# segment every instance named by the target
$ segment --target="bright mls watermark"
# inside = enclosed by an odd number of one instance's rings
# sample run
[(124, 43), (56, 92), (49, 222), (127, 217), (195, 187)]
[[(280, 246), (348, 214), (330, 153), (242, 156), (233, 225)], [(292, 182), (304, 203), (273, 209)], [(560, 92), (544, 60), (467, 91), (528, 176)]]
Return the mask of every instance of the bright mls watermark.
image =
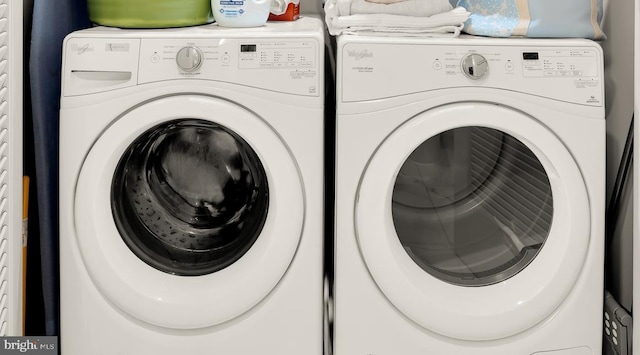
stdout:
[(43, 336), (39, 337), (35, 336), (30, 336), (28, 337), (0, 337), (0, 355), (20, 354), (58, 355), (58, 337), (52, 336)]

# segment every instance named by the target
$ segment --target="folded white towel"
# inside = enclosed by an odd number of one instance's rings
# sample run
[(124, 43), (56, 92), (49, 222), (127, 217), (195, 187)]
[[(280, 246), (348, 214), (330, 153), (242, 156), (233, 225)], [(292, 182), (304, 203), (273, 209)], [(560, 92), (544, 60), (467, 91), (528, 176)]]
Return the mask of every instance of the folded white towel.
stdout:
[(406, 0), (364, 0), (372, 3), (387, 4), (392, 4), (404, 1), (408, 1)]
[(382, 4), (372, 3), (365, 0), (353, 0), (351, 4), (351, 10), (349, 15), (362, 14), (372, 14), (376, 13), (381, 14), (389, 14), (426, 17), (449, 11), (453, 8), (448, 0), (408, 0), (391, 4)]
[(343, 33), (367, 35), (410, 36), (433, 37), (457, 37), (462, 29), (470, 14), (463, 7), (457, 7), (449, 11), (432, 15), (427, 17), (409, 16), (390, 14), (359, 14), (344, 16), (337, 16), (336, 0), (328, 0), (325, 4), (325, 19), (330, 35), (338, 35)]
[(335, 0), (338, 12), (336, 16), (346, 16), (360, 14), (391, 14), (413, 16), (430, 16), (449, 11), (453, 8), (448, 0), (409, 0), (387, 4), (370, 2), (366, 0)]

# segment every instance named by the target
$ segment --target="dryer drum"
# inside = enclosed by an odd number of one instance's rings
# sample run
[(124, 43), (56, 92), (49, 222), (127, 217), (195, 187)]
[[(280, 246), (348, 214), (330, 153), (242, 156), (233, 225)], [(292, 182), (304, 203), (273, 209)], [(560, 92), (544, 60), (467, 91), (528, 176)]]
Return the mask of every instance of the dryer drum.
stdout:
[(171, 274), (194, 276), (216, 272), (228, 266), (243, 256), (257, 239), (264, 225), (268, 211), (268, 185), (265, 171), (255, 151), (239, 136), (225, 127), (203, 120), (187, 119), (168, 122), (152, 128), (137, 138), (129, 147), (119, 162), (113, 177), (112, 188), (112, 212), (121, 237), (134, 254), (152, 267)]
[(508, 134), (495, 129), (483, 127), (464, 127), (444, 132), (427, 140), (415, 149), (401, 167), (394, 186), (392, 204), (392, 216), (398, 237), (409, 256), (426, 272), (446, 282), (462, 286), (483, 286), (503, 281), (517, 274), (535, 258), (548, 236), (553, 216), (553, 199), (549, 180), (544, 168), (533, 152), (524, 144)]

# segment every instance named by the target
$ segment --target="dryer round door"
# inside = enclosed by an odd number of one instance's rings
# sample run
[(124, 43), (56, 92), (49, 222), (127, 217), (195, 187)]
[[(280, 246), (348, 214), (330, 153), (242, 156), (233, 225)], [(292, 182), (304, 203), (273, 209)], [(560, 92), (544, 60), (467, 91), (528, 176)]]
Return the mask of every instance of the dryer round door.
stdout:
[(304, 195), (300, 175), (292, 154), (276, 132), (257, 115), (235, 104), (219, 98), (197, 95), (176, 95), (146, 102), (124, 113), (108, 127), (95, 142), (85, 159), (78, 178), (74, 208), (77, 243), (89, 275), (100, 292), (112, 304), (131, 316), (154, 325), (178, 329), (193, 329), (216, 325), (242, 315), (266, 297), (280, 281), (292, 261), (301, 236), (304, 217)]
[(588, 194), (581, 174), (571, 154), (558, 138), (535, 119), (519, 111), (494, 104), (466, 102), (446, 105), (426, 111), (408, 120), (385, 139), (371, 158), (360, 181), (355, 208), (355, 219), (357, 240), (367, 267), (380, 290), (399, 311), (424, 328), (451, 338), (481, 341), (508, 337), (536, 325), (554, 312), (572, 290), (583, 266), (590, 241), (590, 218)]

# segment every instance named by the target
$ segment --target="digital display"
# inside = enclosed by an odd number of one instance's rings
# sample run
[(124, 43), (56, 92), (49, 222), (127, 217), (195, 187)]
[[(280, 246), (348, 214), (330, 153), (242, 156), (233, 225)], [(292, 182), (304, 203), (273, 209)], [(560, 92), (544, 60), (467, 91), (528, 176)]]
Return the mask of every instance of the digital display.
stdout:
[(256, 52), (257, 50), (257, 45), (253, 44), (241, 44), (240, 47), (241, 47), (240, 50), (242, 53), (251, 52)]
[(538, 52), (524, 52), (523, 55), (523, 59), (526, 60), (539, 60), (539, 56)]

